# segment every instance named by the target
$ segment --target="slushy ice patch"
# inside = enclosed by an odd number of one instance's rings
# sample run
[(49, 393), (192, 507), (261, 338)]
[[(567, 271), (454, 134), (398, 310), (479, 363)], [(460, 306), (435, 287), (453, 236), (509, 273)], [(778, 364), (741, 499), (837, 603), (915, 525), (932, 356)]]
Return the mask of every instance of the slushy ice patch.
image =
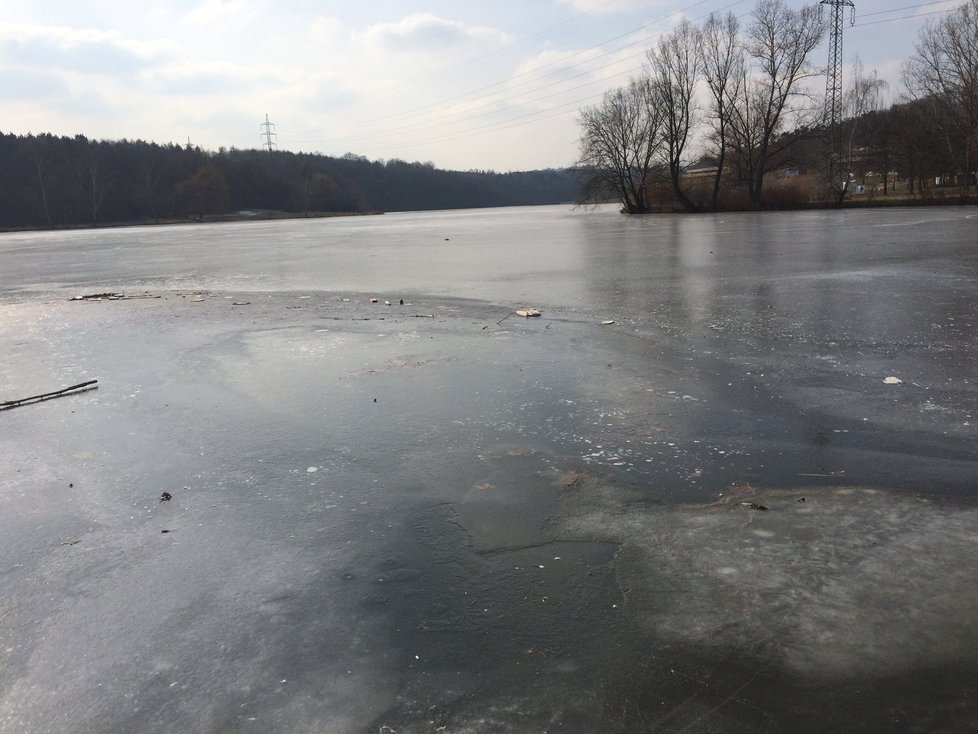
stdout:
[[(584, 485), (567, 492), (562, 523), (564, 536), (620, 543), (616, 564), (627, 610), (655, 640), (704, 648), (742, 650), (805, 677), (830, 680), (863, 675), (887, 675), (929, 666), (976, 665), (978, 655), (978, 509), (946, 506), (928, 500), (865, 489), (840, 489), (799, 494), (760, 493), (706, 506), (647, 506), (625, 489)], [(763, 505), (768, 511), (753, 510), (750, 505)]]

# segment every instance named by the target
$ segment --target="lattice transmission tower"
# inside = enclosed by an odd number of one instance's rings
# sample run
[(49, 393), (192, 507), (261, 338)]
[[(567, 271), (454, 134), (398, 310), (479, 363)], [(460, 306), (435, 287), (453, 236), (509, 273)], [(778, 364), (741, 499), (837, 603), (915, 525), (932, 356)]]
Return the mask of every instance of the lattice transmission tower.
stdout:
[(827, 73), (825, 110), (826, 123), (836, 127), (841, 120), (843, 99), (842, 78), (841, 72), (842, 64), (843, 39), (845, 8), (851, 8), (851, 17), (850, 24), (854, 24), (855, 18), (855, 6), (853, 0), (821, 0), (821, 6), (830, 6), (831, 10), (829, 54)]
[(855, 24), (855, 6), (853, 0), (821, 0), (820, 6), (829, 6), (831, 15), (830, 23), (829, 56), (826, 74), (826, 93), (823, 123), (827, 139), (827, 146), (830, 182), (834, 185), (834, 178), (843, 156), (843, 144), (841, 126), (843, 111), (842, 59), (845, 9), (849, 7), (851, 15), (850, 26)]
[(262, 129), (260, 136), (264, 139), (263, 146), (267, 148), (270, 155), (277, 144), (273, 138), (277, 138), (277, 133), (273, 132), (274, 124), (270, 122), (268, 114), (265, 117), (265, 122), (260, 125)]

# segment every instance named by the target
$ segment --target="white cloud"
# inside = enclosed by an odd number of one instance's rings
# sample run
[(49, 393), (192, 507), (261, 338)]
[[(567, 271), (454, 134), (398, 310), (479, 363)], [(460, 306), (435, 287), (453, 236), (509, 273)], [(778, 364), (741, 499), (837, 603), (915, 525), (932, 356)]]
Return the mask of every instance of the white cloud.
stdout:
[(558, 4), (569, 7), (577, 13), (604, 14), (633, 12), (637, 10), (648, 10), (664, 3), (659, 1), (653, 2), (645, 0), (557, 0)]
[(346, 35), (348, 31), (345, 25), (339, 18), (321, 16), (314, 19), (310, 26), (310, 30), (314, 38), (318, 40), (332, 40)]
[(243, 90), (252, 84), (254, 77), (253, 71), (230, 63), (218, 62), (189, 62), (170, 64), (154, 68), (145, 75), (146, 87), (160, 93), (190, 96), (221, 94)]
[(203, 0), (184, 16), (184, 20), (191, 24), (211, 27), (218, 30), (226, 29), (229, 25), (240, 25), (254, 19), (263, 8), (259, 0)]
[(512, 40), (507, 34), (482, 26), (467, 26), (460, 22), (441, 18), (429, 13), (422, 13), (408, 16), (396, 22), (385, 22), (370, 27), (363, 36), (370, 45), (389, 51), (400, 53), (438, 53), (464, 46), (508, 43)]
[(176, 48), (171, 42), (158, 40), (140, 41), (125, 37), (118, 32), (86, 28), (32, 25), (9, 25), (0, 30), (0, 63), (25, 68), (33, 68), (81, 74), (116, 76), (126, 73), (172, 54)]
[(8, 101), (16, 99), (37, 102), (43, 100), (55, 100), (69, 94), (70, 88), (60, 76), (43, 71), (6, 69), (0, 68), (0, 97)]

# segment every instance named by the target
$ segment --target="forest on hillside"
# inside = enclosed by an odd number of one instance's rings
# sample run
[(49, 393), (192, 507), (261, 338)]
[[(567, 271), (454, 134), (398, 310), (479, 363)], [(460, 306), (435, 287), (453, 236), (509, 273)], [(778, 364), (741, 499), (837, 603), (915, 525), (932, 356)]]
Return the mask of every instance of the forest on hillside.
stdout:
[(0, 229), (68, 227), (140, 222), (158, 222), (226, 216), (239, 212), (282, 212), (305, 215), (554, 204), (575, 201), (581, 186), (574, 172), (560, 169), (507, 173), (441, 170), (428, 163), (411, 163), (400, 160), (374, 161), (350, 154), (340, 157), (279, 151), (223, 149), (213, 153), (196, 147), (138, 141), (90, 140), (84, 136), (18, 135), (0, 133)]

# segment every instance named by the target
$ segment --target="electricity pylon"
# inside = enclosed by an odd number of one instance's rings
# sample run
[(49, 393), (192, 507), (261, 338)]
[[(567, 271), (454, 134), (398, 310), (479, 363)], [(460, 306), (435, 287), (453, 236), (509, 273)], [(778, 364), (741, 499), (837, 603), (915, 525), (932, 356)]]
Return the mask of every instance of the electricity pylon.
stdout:
[[(855, 6), (853, 0), (821, 0), (820, 6), (829, 6), (832, 14), (830, 26), (829, 58), (826, 73), (826, 93), (823, 120), (829, 192), (844, 198), (849, 173), (844, 164), (844, 144), (841, 126), (843, 111), (842, 61), (844, 21), (844, 9), (848, 7), (851, 11), (851, 25), (855, 20)], [(840, 184), (836, 179), (840, 173), (847, 179)]]
[(277, 133), (273, 132), (274, 124), (269, 121), (268, 113), (267, 115), (266, 113), (265, 122), (260, 125), (263, 131), (260, 136), (264, 139), (263, 147), (267, 148), (270, 154), (272, 153), (273, 149), (277, 144), (272, 138), (277, 138)]

